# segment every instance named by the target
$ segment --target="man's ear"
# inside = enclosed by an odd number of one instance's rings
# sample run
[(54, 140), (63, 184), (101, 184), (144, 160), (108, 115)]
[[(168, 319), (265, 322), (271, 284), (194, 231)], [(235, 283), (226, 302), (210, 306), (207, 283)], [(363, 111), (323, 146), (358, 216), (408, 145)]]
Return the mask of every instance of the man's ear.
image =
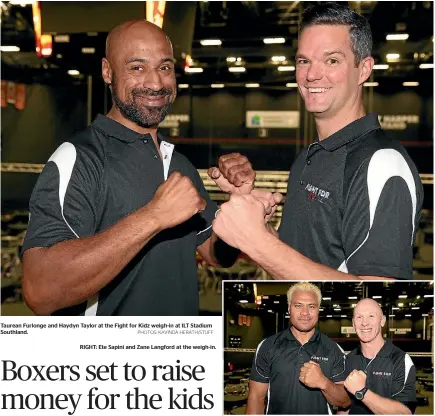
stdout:
[(102, 76), (105, 83), (109, 85), (112, 83), (112, 70), (110, 64), (106, 58), (103, 58), (102, 61)]
[(370, 76), (372, 72), (374, 64), (374, 60), (372, 56), (365, 58), (364, 58), (360, 64), (360, 68), (359, 85), (360, 85), (367, 81), (367, 80)]
[(381, 327), (385, 327), (384, 326), (386, 322), (386, 317), (387, 316), (383, 315), (381, 321)]

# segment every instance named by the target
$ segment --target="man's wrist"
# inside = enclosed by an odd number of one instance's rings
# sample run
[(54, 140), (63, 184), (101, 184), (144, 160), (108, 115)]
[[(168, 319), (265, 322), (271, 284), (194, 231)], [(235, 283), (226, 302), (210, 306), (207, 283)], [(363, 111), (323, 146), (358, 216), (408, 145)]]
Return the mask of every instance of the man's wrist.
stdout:
[(328, 387), (329, 383), (329, 379), (327, 377), (323, 377), (323, 378), (320, 383), (319, 386), (320, 390), (326, 390)]

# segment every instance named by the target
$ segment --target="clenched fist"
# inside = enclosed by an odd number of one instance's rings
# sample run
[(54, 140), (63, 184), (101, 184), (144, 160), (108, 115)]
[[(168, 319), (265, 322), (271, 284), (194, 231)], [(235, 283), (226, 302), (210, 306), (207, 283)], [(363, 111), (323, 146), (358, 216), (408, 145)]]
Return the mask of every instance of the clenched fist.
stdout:
[(151, 214), (157, 220), (159, 231), (170, 228), (185, 222), (197, 213), (204, 210), (206, 206), (206, 202), (201, 197), (196, 187), (194, 186), (189, 177), (181, 175), (179, 172), (173, 172), (164, 183), (159, 186), (152, 200), (147, 206)]
[(366, 375), (363, 371), (359, 370), (353, 370), (348, 376), (344, 382), (344, 385), (347, 390), (354, 395), (358, 391), (362, 390), (366, 385), (366, 380), (367, 376)]
[(299, 380), (308, 387), (313, 388), (317, 388), (322, 389), (326, 388), (327, 379), (324, 375), (319, 364), (315, 362), (311, 361), (307, 362), (301, 367)]
[(273, 193), (257, 189), (254, 189), (250, 194), (263, 203), (265, 210), (265, 223), (267, 223), (273, 216), (278, 206), (283, 200), (283, 195), (279, 193)]
[(247, 158), (239, 153), (231, 153), (231, 154), (220, 156), (218, 163), (218, 167), (212, 167), (208, 170), (208, 174), (211, 179), (213, 179), (217, 186), (223, 191), (231, 194), (235, 193), (240, 194), (248, 194), (253, 190), (256, 174)]

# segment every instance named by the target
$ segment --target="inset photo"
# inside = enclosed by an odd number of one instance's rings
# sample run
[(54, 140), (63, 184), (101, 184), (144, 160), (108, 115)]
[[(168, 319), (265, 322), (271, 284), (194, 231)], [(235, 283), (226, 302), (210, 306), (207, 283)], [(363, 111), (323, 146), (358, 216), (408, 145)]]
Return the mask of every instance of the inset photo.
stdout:
[(433, 397), (434, 363), (433, 339), (434, 335), (433, 318), (434, 300), (433, 281), (396, 282), (392, 281), (320, 282), (224, 281), (223, 288), (224, 352), (224, 414), (416, 414), (433, 415), (434, 409)]

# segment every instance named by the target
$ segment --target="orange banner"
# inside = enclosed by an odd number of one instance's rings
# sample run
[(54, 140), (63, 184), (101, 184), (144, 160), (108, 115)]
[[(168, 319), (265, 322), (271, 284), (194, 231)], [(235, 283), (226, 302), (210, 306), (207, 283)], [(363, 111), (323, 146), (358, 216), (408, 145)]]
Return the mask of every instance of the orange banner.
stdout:
[(165, 9), (165, 5), (166, 1), (146, 1), (146, 20), (153, 23), (161, 28), (163, 27), (163, 22)]
[(7, 84), (7, 103), (14, 104), (15, 104), (16, 98), (16, 86), (15, 82), (10, 82), (10, 80)]
[(1, 83), (1, 106), (2, 108), (7, 107), (7, 81), (2, 80)]
[(15, 105), (16, 109), (20, 110), (24, 110), (26, 103), (26, 85), (24, 84), (17, 84), (16, 87), (16, 100)]

